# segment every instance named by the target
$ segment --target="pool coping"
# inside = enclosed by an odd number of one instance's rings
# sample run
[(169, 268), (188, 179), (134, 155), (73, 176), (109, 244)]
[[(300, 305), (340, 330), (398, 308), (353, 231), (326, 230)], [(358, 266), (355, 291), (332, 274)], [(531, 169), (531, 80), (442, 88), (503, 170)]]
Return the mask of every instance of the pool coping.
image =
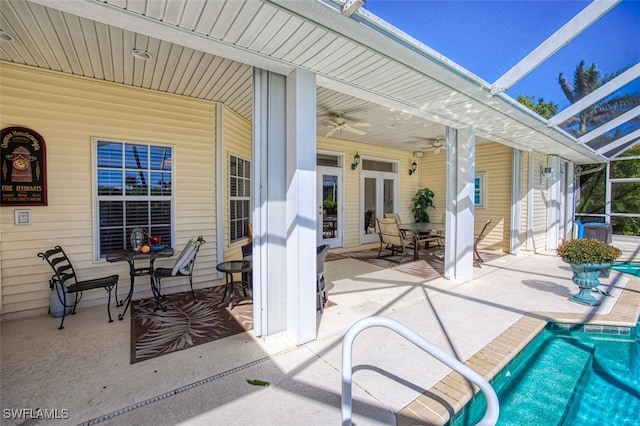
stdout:
[[(631, 276), (609, 314), (576, 314), (561, 312), (529, 312), (522, 317), (464, 363), (477, 372), (489, 382), (521, 352), (523, 348), (551, 322), (571, 324), (585, 324), (590, 331), (595, 332), (610, 327), (635, 327), (640, 314), (640, 280)], [(421, 425), (443, 426), (472, 399), (478, 388), (457, 372), (453, 371), (397, 413), (396, 417), (398, 426)]]

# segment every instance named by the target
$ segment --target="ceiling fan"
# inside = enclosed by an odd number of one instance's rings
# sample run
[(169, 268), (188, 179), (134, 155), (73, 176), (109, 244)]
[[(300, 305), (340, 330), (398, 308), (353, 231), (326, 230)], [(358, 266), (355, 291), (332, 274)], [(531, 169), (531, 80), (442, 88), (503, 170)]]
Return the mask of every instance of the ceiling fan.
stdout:
[(420, 140), (427, 143), (427, 145), (426, 146), (422, 146), (421, 149), (434, 151), (435, 154), (439, 154), (441, 150), (441, 149), (445, 149), (445, 140), (441, 138), (421, 138)]
[(344, 130), (361, 136), (366, 134), (366, 132), (356, 128), (359, 127), (369, 127), (372, 125), (367, 122), (350, 122), (344, 115), (344, 111), (338, 111), (331, 113), (331, 117), (327, 121), (332, 128), (327, 133), (325, 136), (328, 137), (332, 136), (336, 131), (340, 130), (340, 131)]

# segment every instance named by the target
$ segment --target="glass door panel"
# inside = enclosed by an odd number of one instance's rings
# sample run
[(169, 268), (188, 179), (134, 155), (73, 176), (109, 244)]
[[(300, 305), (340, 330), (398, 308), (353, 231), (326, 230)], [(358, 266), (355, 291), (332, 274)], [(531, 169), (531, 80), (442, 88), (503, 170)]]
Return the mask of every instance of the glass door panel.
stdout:
[(376, 234), (375, 223), (375, 219), (377, 216), (377, 179), (373, 178), (365, 177), (363, 186), (364, 194), (364, 205), (363, 228), (364, 234)]
[(361, 243), (364, 244), (380, 241), (377, 232), (375, 219), (382, 216), (386, 213), (393, 213), (396, 211), (397, 197), (397, 176), (395, 173), (372, 171), (364, 170), (362, 174), (361, 188), (362, 192), (361, 197), (362, 202)]
[(318, 210), (319, 214), (318, 223), (318, 245), (328, 244), (333, 248), (343, 246), (343, 214), (342, 201), (343, 197), (342, 192), (342, 170), (337, 168), (325, 167), (317, 167), (318, 185)]
[(383, 179), (383, 209), (384, 207), (383, 214), (391, 213), (395, 213), (395, 179)]

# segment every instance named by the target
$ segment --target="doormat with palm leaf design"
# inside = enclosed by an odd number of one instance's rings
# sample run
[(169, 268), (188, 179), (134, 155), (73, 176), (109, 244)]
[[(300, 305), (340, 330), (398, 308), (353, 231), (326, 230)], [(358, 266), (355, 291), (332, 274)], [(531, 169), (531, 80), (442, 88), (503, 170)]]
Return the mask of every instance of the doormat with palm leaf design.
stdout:
[(131, 364), (175, 352), (253, 329), (253, 306), (251, 298), (245, 296), (239, 288), (234, 295), (234, 305), (232, 309), (228, 309), (229, 296), (222, 301), (225, 285), (195, 290), (196, 301), (194, 302), (190, 291), (166, 295), (164, 302), (167, 307), (166, 312), (155, 310), (156, 304), (153, 298), (132, 301), (131, 314)]

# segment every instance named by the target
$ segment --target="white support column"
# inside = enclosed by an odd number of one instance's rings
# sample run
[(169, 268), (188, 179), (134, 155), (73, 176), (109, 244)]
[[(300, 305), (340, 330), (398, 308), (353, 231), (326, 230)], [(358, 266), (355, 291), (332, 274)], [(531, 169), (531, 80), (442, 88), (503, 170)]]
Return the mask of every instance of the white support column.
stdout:
[(522, 177), (523, 169), (523, 154), (521, 150), (513, 149), (512, 152), (512, 193), (510, 242), (510, 254), (517, 254), (520, 252), (522, 241), (521, 242), (522, 220), (522, 198), (523, 194), (522, 189), (523, 181)]
[(474, 209), (475, 146), (475, 138), (473, 129), (469, 128), (457, 129), (447, 128), (446, 194), (447, 209), (446, 216), (446, 233), (448, 242), (445, 249), (445, 278), (466, 281), (473, 280)]
[[(216, 252), (218, 264), (224, 261), (224, 226), (225, 218), (224, 183), (224, 173), (225, 167), (223, 155), (224, 151), (224, 104), (218, 101), (216, 104), (216, 192), (216, 228), (218, 231), (216, 234)], [(219, 271), (216, 279), (223, 279), (223, 274)]]
[(572, 238), (573, 232), (573, 227), (575, 212), (575, 164), (572, 162), (566, 162), (566, 174), (565, 197), (565, 232), (563, 238), (568, 239)]
[(526, 241), (526, 249), (529, 251), (534, 250), (533, 228), (534, 202), (534, 193), (535, 185), (534, 181), (535, 177), (535, 151), (528, 151), (528, 168), (527, 191), (527, 209), (526, 224), (527, 228)]
[(286, 215), (287, 237), (286, 241), (287, 277), (287, 334), (298, 346), (316, 338), (316, 223), (317, 219), (316, 206), (316, 85), (315, 74), (297, 69), (287, 76), (287, 145), (286, 180), (287, 184)]
[(561, 162), (558, 156), (549, 156), (549, 167), (551, 167), (551, 173), (548, 179), (547, 222), (547, 250), (553, 250), (557, 248), (559, 244), (559, 236), (561, 232), (561, 217), (560, 210), (563, 202), (562, 197), (560, 173)]
[(253, 271), (254, 332), (260, 336), (268, 336), (285, 331), (287, 326), (286, 316), (287, 292), (286, 246), (287, 236), (286, 211), (286, 175), (285, 171), (286, 157), (286, 77), (281, 75), (255, 68), (254, 76), (253, 160), (254, 226)]
[(457, 175), (456, 171), (457, 163), (457, 130), (448, 126), (446, 129), (446, 148), (445, 153), (446, 157), (445, 180), (445, 199), (446, 203), (445, 208), (445, 235), (446, 237), (444, 267), (444, 277), (448, 279), (455, 279), (456, 254), (456, 247), (455, 242), (457, 214), (457, 199), (455, 196), (457, 189)]

